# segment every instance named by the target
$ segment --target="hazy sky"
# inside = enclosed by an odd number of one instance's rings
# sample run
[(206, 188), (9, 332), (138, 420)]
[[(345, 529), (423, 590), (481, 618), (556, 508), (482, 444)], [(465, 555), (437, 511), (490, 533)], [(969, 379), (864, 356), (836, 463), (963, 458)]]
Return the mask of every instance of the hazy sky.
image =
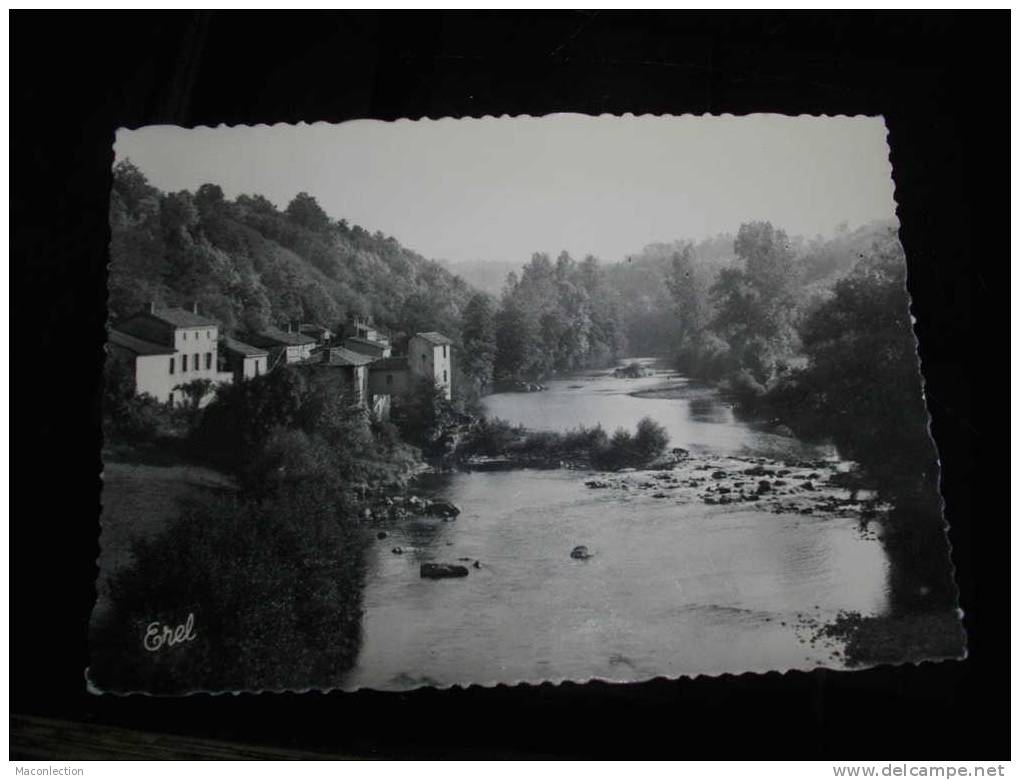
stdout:
[(791, 234), (829, 234), (839, 222), (857, 224), (896, 216), (885, 128), (881, 118), (713, 117), (590, 117), (563, 114), (544, 118), (396, 121), (361, 120), (342, 124), (182, 129), (163, 125), (117, 133), (116, 159), (130, 158), (163, 191), (193, 190), (207, 181), (219, 184), (230, 198), (242, 193), (262, 194), (282, 208), (301, 190), (313, 194), (328, 214), (395, 237), (404, 245), (434, 259), (526, 261), (533, 252), (567, 250), (577, 258), (589, 253), (614, 261), (653, 242), (734, 232), (741, 222), (765, 218)]

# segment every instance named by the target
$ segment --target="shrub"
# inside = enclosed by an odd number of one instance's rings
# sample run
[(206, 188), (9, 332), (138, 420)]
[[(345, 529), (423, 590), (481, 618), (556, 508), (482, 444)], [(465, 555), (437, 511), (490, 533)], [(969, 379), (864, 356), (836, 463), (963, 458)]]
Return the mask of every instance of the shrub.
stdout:
[[(263, 506), (241, 505), (226, 499), (191, 508), (155, 538), (135, 545), (132, 564), (112, 578), (110, 610), (93, 624), (90, 679), (100, 688), (116, 691), (144, 690), (160, 694), (176, 694), (199, 690), (300, 689), (338, 684), (355, 660), (359, 646), (364, 543), (356, 527), (336, 515), (331, 499), (315, 482), (307, 482), (298, 489), (285, 489)], [(153, 621), (174, 626), (184, 623), (193, 614), (195, 640), (152, 652), (143, 647), (145, 632)]]
[(473, 427), (468, 436), (461, 446), (459, 454), (466, 456), (474, 455), (495, 456), (504, 454), (525, 437), (525, 429), (521, 426), (515, 426), (499, 418), (488, 418), (482, 417)]
[(160, 403), (149, 394), (141, 394), (127, 399), (118, 405), (107, 417), (106, 431), (113, 439), (121, 439), (133, 443), (151, 442), (174, 432), (174, 421), (172, 413), (166, 405)]
[(648, 417), (644, 417), (639, 421), (633, 441), (633, 447), (638, 457), (643, 460), (650, 460), (663, 454), (669, 442), (669, 438), (664, 427)]

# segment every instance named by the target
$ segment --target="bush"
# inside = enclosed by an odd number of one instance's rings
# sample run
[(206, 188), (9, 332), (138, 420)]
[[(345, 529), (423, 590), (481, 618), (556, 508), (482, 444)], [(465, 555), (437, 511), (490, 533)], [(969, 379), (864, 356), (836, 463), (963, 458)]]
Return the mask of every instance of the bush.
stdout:
[(175, 432), (174, 417), (170, 409), (148, 394), (143, 394), (126, 399), (107, 416), (106, 432), (112, 439), (120, 439), (132, 443), (151, 442)]
[[(135, 545), (132, 564), (112, 579), (110, 611), (93, 625), (90, 678), (101, 689), (123, 692), (141, 690), (159, 694), (177, 694), (200, 690), (304, 689), (340, 684), (343, 673), (353, 665), (359, 648), (364, 543), (356, 527), (336, 515), (332, 502), (312, 481), (295, 490), (282, 490), (274, 499), (257, 508), (228, 500), (190, 509), (154, 539)], [(151, 652), (142, 645), (146, 630), (153, 621), (173, 626), (183, 623), (193, 614), (195, 640)]]
[(593, 428), (580, 427), (563, 435), (562, 448), (568, 452), (584, 452), (591, 453), (600, 451), (608, 447), (608, 437), (601, 425), (597, 425)]
[(646, 461), (656, 458), (664, 453), (669, 442), (669, 437), (664, 427), (647, 416), (639, 421), (633, 441), (633, 446), (638, 458)]

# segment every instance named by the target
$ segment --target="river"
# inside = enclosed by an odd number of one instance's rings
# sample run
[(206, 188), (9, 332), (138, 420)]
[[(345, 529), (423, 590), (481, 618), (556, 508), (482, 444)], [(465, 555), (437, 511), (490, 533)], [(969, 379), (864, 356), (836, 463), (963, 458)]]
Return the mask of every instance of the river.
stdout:
[[(833, 453), (739, 420), (715, 392), (662, 371), (641, 379), (619, 379), (604, 371), (550, 382), (545, 392), (495, 394), (484, 399), (488, 413), (534, 429), (569, 429), (581, 424), (632, 428), (646, 414), (667, 428), (672, 446), (688, 449), (692, 456), (673, 471), (607, 474), (565, 469), (457, 473), (434, 478), (423, 490), (457, 504), (463, 511), (454, 521), (420, 517), (379, 523), (389, 536), (375, 542), (369, 556), (361, 652), (344, 688), (407, 689), (416, 687), (574, 680), (638, 681), (655, 677), (816, 668), (845, 668), (839, 644), (813, 638), (809, 625), (830, 620), (843, 610), (879, 615), (887, 608), (887, 561), (878, 537), (860, 526), (857, 506), (848, 502), (849, 494), (825, 482), (843, 467)], [(419, 577), (420, 563), (429, 561), (471, 564), (467, 579), (430, 580)], [(745, 472), (765, 468), (774, 487), (757, 496), (758, 479)], [(589, 560), (572, 560), (570, 550), (583, 543), (593, 554)]]

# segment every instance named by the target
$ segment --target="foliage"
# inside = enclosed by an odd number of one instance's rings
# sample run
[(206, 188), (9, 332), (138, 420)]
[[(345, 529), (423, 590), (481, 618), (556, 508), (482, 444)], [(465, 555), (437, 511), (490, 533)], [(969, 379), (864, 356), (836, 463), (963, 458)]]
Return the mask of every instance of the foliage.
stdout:
[(104, 389), (102, 401), (102, 414), (104, 434), (108, 442), (147, 443), (177, 433), (176, 417), (168, 407), (146, 393), (135, 395), (134, 376), (127, 362), (107, 357), (104, 367)]
[[(92, 637), (92, 676), (98, 686), (120, 691), (145, 690), (154, 693), (183, 693), (196, 690), (277, 689), (298, 690), (329, 685), (353, 665), (359, 645), (364, 546), (356, 527), (339, 516), (320, 482), (306, 481), (290, 489), (283, 489), (262, 506), (222, 500), (192, 507), (158, 535), (135, 545), (132, 563), (112, 579), (110, 612), (98, 621)], [(193, 614), (196, 639), (150, 652), (142, 646), (147, 628), (153, 621), (174, 626), (184, 623)]]
[(647, 417), (639, 421), (635, 434), (620, 428), (610, 438), (601, 426), (578, 428), (567, 432), (547, 431), (530, 431), (497, 418), (484, 418), (476, 424), (458, 450), (458, 457), (484, 456), (517, 458), (525, 461), (579, 461), (601, 469), (615, 469), (630, 466), (637, 467), (647, 465), (665, 452), (669, 440), (664, 427)]
[(519, 274), (509, 274), (496, 319), (496, 346), (493, 372), (496, 379), (506, 381), (541, 378), (554, 373), (607, 365), (616, 359), (624, 344), (618, 321), (616, 294), (606, 285), (599, 261), (589, 256), (579, 264), (567, 253), (562, 251), (554, 265), (546, 254), (536, 253)]
[(149, 300), (166, 306), (198, 302), (202, 310), (219, 320), (225, 333), (257, 329), (294, 320), (311, 321), (335, 329), (345, 324), (349, 315), (370, 316), (384, 330), (439, 330), (459, 344), (462, 313), (473, 291), (464, 282), (435, 263), (401, 246), (395, 239), (329, 218), (312, 196), (302, 192), (282, 211), (261, 195), (242, 195), (230, 202), (215, 184), (204, 184), (195, 192), (163, 193), (151, 186), (137, 167), (125, 159), (115, 166), (111, 199), (111, 258), (109, 288), (109, 315), (114, 322), (142, 310)]
[(489, 296), (482, 292), (471, 297), (464, 312), (462, 336), (463, 346), (462, 371), (470, 380), (478, 392), (482, 392), (492, 382), (496, 351), (496, 336), (494, 328), (494, 314), (492, 302)]
[(450, 434), (459, 422), (459, 416), (453, 403), (445, 397), (443, 386), (420, 379), (407, 396), (394, 398), (392, 416), (404, 439), (414, 446), (420, 447), (428, 455), (440, 454), (445, 451)]
[(182, 411), (188, 421), (189, 431), (197, 428), (200, 417), (201, 404), (214, 392), (215, 384), (211, 379), (200, 378), (176, 385), (175, 390), (180, 391), (183, 397)]
[(638, 423), (633, 441), (633, 445), (639, 460), (647, 461), (659, 456), (664, 453), (669, 442), (669, 437), (664, 427), (649, 417), (644, 417)]
[(927, 417), (921, 392), (915, 340), (910, 320), (905, 282), (906, 267), (900, 244), (894, 239), (874, 248), (849, 275), (835, 284), (832, 298), (807, 317), (800, 330), (808, 365), (792, 372), (771, 392), (768, 400), (800, 435), (831, 438), (846, 457), (858, 461), (884, 493), (897, 497), (920, 496), (932, 490), (936, 473), (935, 452), (927, 430)]
[(279, 428), (296, 428), (308, 393), (307, 384), (303, 376), (293, 367), (281, 366), (272, 372), (238, 383), (219, 386), (216, 399), (206, 408), (199, 425), (192, 438), (195, 452), (238, 476), (244, 484), (259, 485), (259, 479), (254, 471), (255, 461), (272, 432)]

